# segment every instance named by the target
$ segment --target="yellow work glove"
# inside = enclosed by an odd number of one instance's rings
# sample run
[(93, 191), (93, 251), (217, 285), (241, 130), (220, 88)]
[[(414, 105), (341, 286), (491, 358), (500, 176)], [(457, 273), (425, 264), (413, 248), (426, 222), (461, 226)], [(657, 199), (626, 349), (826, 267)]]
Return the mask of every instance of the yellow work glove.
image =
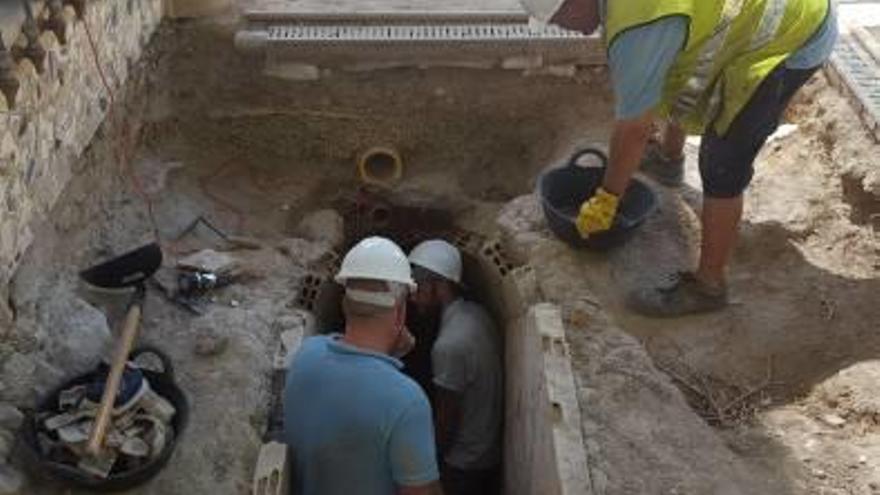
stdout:
[(579, 215), (576, 220), (576, 226), (580, 234), (583, 238), (587, 238), (591, 235), (609, 230), (612, 226), (619, 204), (619, 198), (600, 187), (592, 197), (582, 205)]

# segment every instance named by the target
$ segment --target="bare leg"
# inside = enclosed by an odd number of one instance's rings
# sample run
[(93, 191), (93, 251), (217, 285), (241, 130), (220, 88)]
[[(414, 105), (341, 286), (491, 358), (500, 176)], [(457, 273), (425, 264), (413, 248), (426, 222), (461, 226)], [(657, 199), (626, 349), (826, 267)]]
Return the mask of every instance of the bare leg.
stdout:
[(682, 157), (684, 153), (684, 147), (687, 135), (681, 126), (674, 122), (668, 120), (663, 133), (663, 140), (661, 144), (661, 152), (664, 158), (668, 160), (676, 160)]
[(708, 198), (704, 199), (702, 215), (702, 243), (699, 267), (696, 273), (697, 279), (711, 287), (722, 287), (725, 282), (725, 270), (730, 260), (737, 238), (739, 225), (743, 211), (743, 196), (728, 199)]

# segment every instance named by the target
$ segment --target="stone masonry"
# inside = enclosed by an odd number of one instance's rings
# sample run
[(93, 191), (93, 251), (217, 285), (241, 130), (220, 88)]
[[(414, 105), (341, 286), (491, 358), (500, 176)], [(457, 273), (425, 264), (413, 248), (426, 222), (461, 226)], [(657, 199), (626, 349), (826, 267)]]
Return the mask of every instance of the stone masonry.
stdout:
[[(48, 215), (65, 186), (75, 173), (74, 165), (94, 136), (110, 108), (110, 99), (98, 72), (88, 34), (92, 35), (99, 60), (109, 86), (115, 91), (125, 83), (131, 69), (140, 57), (162, 17), (163, 0), (96, 0), (87, 3), (83, 18), (78, 17), (72, 7), (66, 6), (64, 14), (67, 26), (66, 43), (62, 45), (52, 31), (42, 31), (39, 41), (47, 53), (42, 73), (38, 73), (35, 64), (28, 58), (16, 58), (20, 88), (14, 102), (9, 102), (0, 94), (0, 336), (9, 325), (10, 315), (6, 305), (8, 285), (22, 255), (33, 241), (32, 224)], [(15, 42), (20, 46), (26, 43), (23, 34)], [(38, 17), (47, 16), (47, 11), (37, 12)]]

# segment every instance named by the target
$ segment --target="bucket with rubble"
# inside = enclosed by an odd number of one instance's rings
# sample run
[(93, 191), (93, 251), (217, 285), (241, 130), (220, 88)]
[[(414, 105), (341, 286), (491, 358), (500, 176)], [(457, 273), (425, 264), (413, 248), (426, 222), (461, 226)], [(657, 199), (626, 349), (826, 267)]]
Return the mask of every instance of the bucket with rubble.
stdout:
[(107, 372), (104, 365), (90, 373), (73, 379), (63, 384), (41, 401), (36, 412), (29, 417), (21, 430), (19, 442), (24, 464), (33, 476), (62, 484), (67, 487), (106, 492), (126, 490), (146, 482), (158, 474), (170, 459), (188, 421), (188, 402), (183, 392), (175, 383), (171, 362), (165, 354), (153, 348), (142, 348), (132, 352), (114, 407), (112, 426), (100, 456), (86, 455), (85, 447)]

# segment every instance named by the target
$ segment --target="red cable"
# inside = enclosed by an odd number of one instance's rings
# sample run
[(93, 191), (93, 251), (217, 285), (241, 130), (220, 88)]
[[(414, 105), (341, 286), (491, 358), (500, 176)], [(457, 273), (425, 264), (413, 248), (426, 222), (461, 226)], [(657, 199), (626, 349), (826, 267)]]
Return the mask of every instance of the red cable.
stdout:
[[(136, 193), (142, 200), (145, 204), (155, 239), (157, 243), (162, 244), (158, 224), (154, 212), (154, 206), (152, 200), (146, 192), (131, 165), (126, 158), (124, 151), (120, 151), (119, 147), (114, 147), (114, 153), (128, 179)], [(84, 15), (82, 20), (91, 50), (95, 66), (98, 72), (101, 81), (108, 95), (109, 101), (109, 106), (105, 120), (112, 123), (111, 114), (115, 106), (115, 96), (102, 68), (99, 58), (97, 47), (91, 32), (86, 16)], [(123, 145), (127, 144), (130, 137), (129, 132), (124, 132), (123, 139), (121, 139)], [(129, 127), (126, 122), (124, 129), (128, 131)]]

